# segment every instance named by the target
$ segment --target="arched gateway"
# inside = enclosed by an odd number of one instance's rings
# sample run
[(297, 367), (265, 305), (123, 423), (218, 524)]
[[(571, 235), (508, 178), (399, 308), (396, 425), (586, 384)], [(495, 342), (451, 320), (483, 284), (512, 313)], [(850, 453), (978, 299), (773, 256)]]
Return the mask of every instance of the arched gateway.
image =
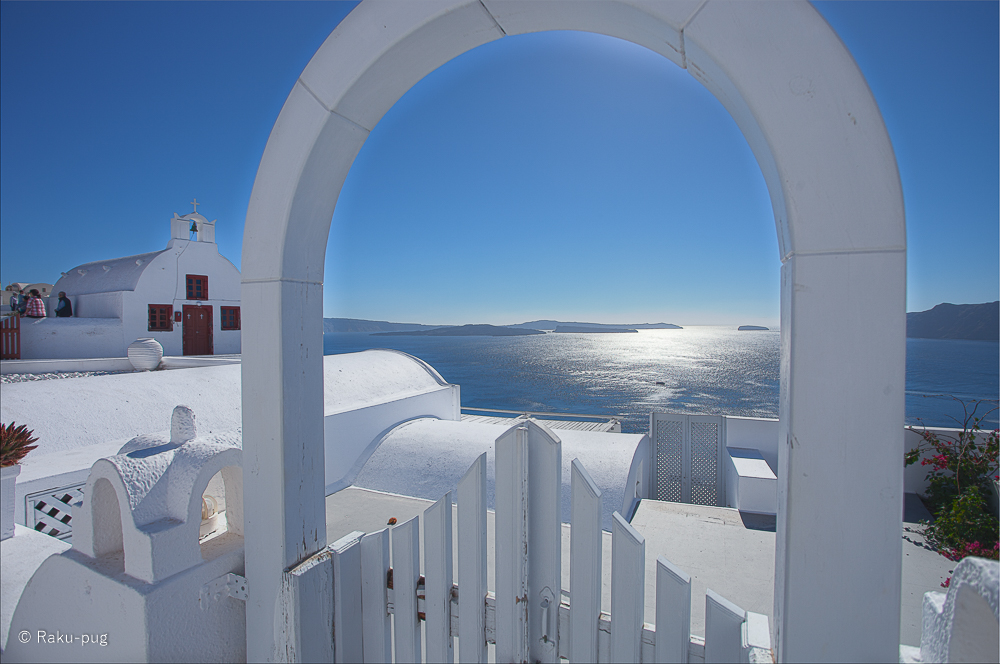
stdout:
[(895, 661), (898, 656), (905, 348), (905, 228), (901, 189), (891, 144), (874, 99), (848, 51), (819, 14), (806, 2), (633, 1), (629, 0), (546, 2), (486, 0), (442, 0), (431, 2), (362, 2), (330, 35), (296, 82), (273, 128), (259, 168), (248, 211), (242, 261), (244, 439), (246, 503), (246, 568), (251, 590), (247, 610), (248, 657), (256, 661), (291, 658), (311, 608), (308, 596), (288, 612), (280, 599), (283, 572), (326, 545), (323, 478), (322, 283), (328, 232), (341, 185), (369, 132), (393, 103), (426, 74), (465, 51), (506, 35), (561, 29), (588, 31), (628, 40), (664, 55), (704, 84), (732, 114), (756, 155), (771, 195), (781, 256), (781, 359), (779, 493), (775, 587), (775, 640), (780, 660)]

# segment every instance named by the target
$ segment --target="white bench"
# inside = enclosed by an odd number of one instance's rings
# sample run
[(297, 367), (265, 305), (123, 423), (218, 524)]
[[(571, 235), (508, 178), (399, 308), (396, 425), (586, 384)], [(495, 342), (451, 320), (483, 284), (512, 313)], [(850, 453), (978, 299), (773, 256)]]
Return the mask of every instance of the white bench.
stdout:
[(726, 486), (727, 506), (736, 508), (743, 512), (774, 515), (777, 509), (777, 478), (757, 449), (726, 447), (728, 462), (727, 460)]

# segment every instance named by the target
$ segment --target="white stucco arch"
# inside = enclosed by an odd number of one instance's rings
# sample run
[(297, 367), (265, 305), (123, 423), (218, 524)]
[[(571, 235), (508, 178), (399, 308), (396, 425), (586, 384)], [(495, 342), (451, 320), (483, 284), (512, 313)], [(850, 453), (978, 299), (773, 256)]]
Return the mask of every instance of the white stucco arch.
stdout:
[(805, 2), (600, 1), (444, 0), (417, 2), (364, 2), (352, 11), (317, 51), (290, 93), (272, 131), (257, 174), (246, 221), (242, 264), (243, 374), (247, 572), (252, 590), (247, 607), (249, 658), (306, 657), (297, 636), (279, 632), (281, 573), (326, 545), (323, 494), (322, 282), (328, 231), (340, 188), (367, 135), (391, 105), (427, 73), (466, 51), (506, 35), (554, 29), (585, 30), (625, 39), (660, 53), (701, 81), (733, 115), (757, 157), (771, 196), (782, 262), (779, 493), (774, 632), (781, 660), (895, 660), (898, 650), (905, 336), (905, 227), (901, 187), (890, 141), (874, 99), (850, 54), (819, 14)]

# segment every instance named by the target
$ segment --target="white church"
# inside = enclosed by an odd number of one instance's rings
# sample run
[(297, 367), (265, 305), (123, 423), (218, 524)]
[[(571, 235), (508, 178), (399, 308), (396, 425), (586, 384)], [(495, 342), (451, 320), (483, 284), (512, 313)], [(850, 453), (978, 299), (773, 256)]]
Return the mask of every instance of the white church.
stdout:
[(233, 263), (219, 253), (215, 238), (215, 221), (194, 212), (170, 219), (170, 239), (164, 250), (83, 264), (63, 273), (53, 288), (53, 295), (65, 291), (73, 306), (73, 318), (56, 318), (53, 313), (59, 298), (50, 297), (48, 318), (21, 320), (21, 359), (51, 359), (124, 357), (129, 344), (140, 338), (152, 338), (159, 342), (165, 355), (206, 355), (240, 353), (240, 272)]

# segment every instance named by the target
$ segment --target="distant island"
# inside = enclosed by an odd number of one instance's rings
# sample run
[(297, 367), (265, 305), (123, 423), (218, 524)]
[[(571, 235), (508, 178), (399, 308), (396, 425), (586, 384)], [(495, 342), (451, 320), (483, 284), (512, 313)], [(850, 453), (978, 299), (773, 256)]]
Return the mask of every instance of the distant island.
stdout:
[(533, 329), (517, 328), (480, 324), (468, 324), (470, 325), (440, 327), (432, 329), (420, 330), (406, 330), (382, 332), (375, 332), (371, 336), (519, 336), (545, 334), (545, 332)]
[(599, 333), (603, 334), (612, 333), (638, 333), (638, 330), (634, 329), (611, 327), (597, 327), (566, 325), (559, 325), (555, 328), (554, 333)]
[(439, 326), (410, 323), (397, 323), (385, 321), (376, 321), (360, 319), (342, 318), (324, 318), (324, 334), (371, 333), (398, 331), (428, 330), (443, 327)]
[(907, 338), (1000, 341), (1000, 301), (978, 304), (961, 304), (941, 303), (927, 311), (907, 313)]
[[(608, 331), (621, 331), (626, 330), (632, 332), (642, 329), (684, 329), (680, 326), (666, 323), (614, 324), (563, 322), (552, 320), (542, 320), (503, 326), (485, 326), (481, 325), (451, 326), (393, 322), (346, 318), (324, 318), (324, 334), (371, 334), (425, 332), (463, 328), (485, 328), (517, 330), (522, 329), (530, 330), (529, 334), (534, 334), (540, 331), (554, 331), (557, 327), (564, 326), (587, 328), (579, 331), (587, 332)], [(502, 336), (519, 335), (519, 332), (507, 332), (471, 331), (464, 334), (456, 332), (435, 332), (430, 336)]]
[(540, 330), (555, 330), (560, 326), (574, 326), (586, 328), (596, 328), (629, 329), (635, 330), (646, 329), (683, 329), (681, 326), (664, 323), (618, 324), (609, 324), (578, 322), (566, 322), (551, 320), (538, 320), (509, 326), (510, 327), (526, 328)]
[(770, 329), (762, 326), (748, 325), (743, 325), (738, 327), (738, 331), (767, 331)]

